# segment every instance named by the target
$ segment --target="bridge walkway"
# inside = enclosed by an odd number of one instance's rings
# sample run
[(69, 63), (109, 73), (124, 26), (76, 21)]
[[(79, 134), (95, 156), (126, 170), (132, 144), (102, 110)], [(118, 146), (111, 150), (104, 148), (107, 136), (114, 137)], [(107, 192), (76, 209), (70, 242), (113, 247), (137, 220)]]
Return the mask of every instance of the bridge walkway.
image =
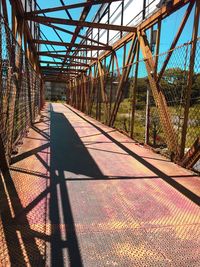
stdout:
[(10, 172), (7, 177), (1, 178), (1, 195), (0, 234), (0, 260), (1, 266), (7, 266), (10, 262), (15, 266), (72, 266), (76, 267), (132, 266), (199, 266), (200, 258), (200, 179), (191, 172), (176, 165), (160, 155), (142, 146), (115, 130), (104, 125), (68, 106), (58, 103), (53, 103), (46, 106), (40, 121), (36, 122), (30, 130), (21, 147), (18, 154), (13, 157)]

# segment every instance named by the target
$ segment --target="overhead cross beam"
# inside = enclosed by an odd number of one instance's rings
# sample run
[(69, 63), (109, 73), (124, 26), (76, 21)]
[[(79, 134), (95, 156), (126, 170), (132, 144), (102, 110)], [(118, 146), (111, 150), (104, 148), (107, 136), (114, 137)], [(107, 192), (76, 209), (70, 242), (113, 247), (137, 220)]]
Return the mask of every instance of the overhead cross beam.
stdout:
[(41, 55), (54, 58), (55, 56), (55, 58), (59, 58), (61, 59), (66, 57), (67, 58), (72, 59), (76, 59), (91, 60), (97, 60), (97, 57), (88, 57), (80, 56), (76, 56), (66, 55), (68, 56), (60, 54), (56, 54), (48, 53), (48, 51), (46, 52), (39, 52), (36, 54)]
[[(59, 71), (53, 71), (45, 70), (44, 69), (43, 74), (48, 75), (55, 76), (59, 74), (60, 72), (61, 71), (57, 72)], [(61, 75), (66, 75), (73, 74), (77, 75), (81, 73), (80, 72), (74, 71), (64, 71), (66, 72), (62, 72)]]
[(38, 15), (38, 14), (54, 12), (64, 10), (79, 8), (84, 7), (90, 7), (94, 5), (104, 4), (109, 3), (120, 1), (123, 1), (121, 0), (98, 0), (94, 1), (90, 1), (82, 3), (73, 4), (69, 5), (65, 5), (52, 8), (42, 9), (43, 10), (38, 10), (31, 12), (27, 12), (26, 15)]
[[(80, 63), (75, 63), (77, 64), (71, 63), (67, 63), (63, 66), (77, 66), (88, 67), (89, 65), (90, 64)], [(40, 63), (49, 64), (63, 64), (63, 62), (49, 61), (40, 61)]]
[(46, 22), (47, 23), (52, 23), (59, 24), (76, 26), (103, 29), (119, 31), (131, 32), (135, 32), (136, 31), (136, 27), (126, 26), (117, 25), (100, 23), (74, 20), (65, 19), (49, 17), (38, 16), (28, 15), (27, 15), (23, 18), (26, 20), (34, 21), (40, 23)]
[[(47, 82), (55, 82), (55, 78), (57, 77), (49, 78), (51, 77), (44, 77), (44, 81)], [(68, 77), (62, 77), (62, 79), (56, 81), (56, 83), (66, 83), (66, 79), (70, 78)], [(71, 76), (73, 77), (70, 76), (71, 79), (74, 77), (76, 76)]]
[[(57, 75), (60, 74), (60, 70), (59, 72), (57, 71), (51, 71), (47, 70), (45, 71), (44, 69), (43, 74), (52, 76), (52, 77)], [(73, 74), (77, 75), (81, 73), (80, 72), (74, 71), (69, 71), (65, 72), (67, 71), (63, 72), (62, 71), (61, 75), (66, 75)]]
[[(52, 53), (65, 53), (68, 51), (66, 49), (62, 50), (58, 50), (57, 49), (53, 50), (47, 50), (49, 51), (45, 50), (45, 51), (40, 50), (40, 52), (41, 52), (44, 53), (42, 52), (47, 53), (45, 52)], [(79, 49), (81, 50), (77, 49), (74, 49), (70, 51), (73, 52), (78, 52), (76, 51), (81, 52), (86, 52), (89, 50), (85, 49)]]
[[(42, 70), (48, 70), (52, 71), (50, 70), (56, 71), (60, 71), (61, 69), (61, 68), (58, 68), (46, 66), (42, 66), (41, 69)], [(73, 71), (80, 72), (84, 72), (86, 71), (82, 69), (78, 69), (72, 68), (74, 69), (70, 68), (62, 68), (63, 72), (64, 71)]]
[[(44, 22), (40, 23), (44, 25), (45, 25), (45, 26), (53, 28), (54, 30), (58, 30), (68, 34), (72, 35), (75, 33), (72, 31), (70, 31), (66, 29), (60, 27), (53, 24), (48, 23)], [(90, 41), (99, 45), (105, 46), (107, 45), (99, 41), (89, 38), (86, 36), (79, 34), (77, 34), (77, 38), (78, 37), (84, 40)]]
[(41, 40), (35, 39), (34, 38), (33, 43), (42, 44), (61, 46), (70, 47), (84, 48), (90, 50), (111, 50), (112, 48), (112, 46), (101, 46), (91, 45), (79, 44), (75, 44), (74, 42), (74, 44), (66, 42), (53, 41), (45, 40)]
[[(88, 6), (84, 7), (81, 13), (79, 20), (81, 22), (86, 20), (88, 14), (89, 14), (91, 7), (92, 6)], [(72, 34), (71, 43), (74, 44), (78, 36), (78, 33), (79, 35), (82, 28), (81, 26), (76, 26), (76, 28), (73, 35)], [(72, 49), (69, 47), (67, 50), (65, 58), (64, 58), (62, 67), (64, 67), (65, 62), (66, 64), (67, 59), (67, 55), (69, 55), (69, 53), (70, 53)], [(87, 2), (91, 1), (89, 0), (85, 1)]]
[[(150, 17), (143, 21), (137, 27), (137, 31), (150, 29), (149, 28), (153, 25), (155, 25), (158, 21), (163, 19), (167, 17), (175, 12), (179, 9), (187, 4), (193, 2), (194, 4), (195, 0), (174, 0), (169, 8), (165, 5), (150, 16)], [(112, 51), (116, 50), (123, 46), (126, 43), (131, 40), (134, 34), (133, 32), (130, 32), (120, 39), (114, 43), (112, 47), (113, 49)], [(108, 51), (106, 51), (100, 55), (98, 59), (101, 60), (110, 54), (110, 52)], [(96, 64), (95, 60), (94, 62), (91, 62), (91, 66), (92, 65)]]

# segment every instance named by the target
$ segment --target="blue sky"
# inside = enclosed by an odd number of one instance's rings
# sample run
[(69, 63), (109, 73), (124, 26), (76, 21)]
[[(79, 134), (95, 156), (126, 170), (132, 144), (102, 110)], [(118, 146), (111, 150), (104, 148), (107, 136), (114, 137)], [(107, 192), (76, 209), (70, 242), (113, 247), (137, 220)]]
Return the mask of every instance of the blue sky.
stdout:
[[(37, 2), (42, 9), (53, 7), (57, 6), (61, 6), (61, 4), (59, 0), (52, 0), (48, 2), (48, 7), (46, 5), (45, 1), (41, 0), (37, 0)], [(45, 32), (49, 37), (49, 39), (59, 41), (59, 39), (56, 35), (54, 31), (50, 28), (43, 25), (41, 25), (41, 30)], [(70, 9), (68, 10), (70, 14), (74, 20), (79, 20), (81, 12), (82, 12), (83, 8), (77, 8), (75, 9)], [(65, 11), (59, 11), (55, 12), (47, 13), (46, 16), (55, 17), (66, 19), (69, 19)], [(87, 21), (91, 21), (95, 15), (95, 14), (98, 9), (99, 5), (97, 5), (92, 7), (90, 12), (87, 18)], [(62, 38), (63, 38), (65, 42), (70, 42), (72, 36), (60, 31), (59, 33)], [(67, 0), (69, 1), (64, 0), (65, 4), (68, 5), (76, 3), (78, 3), (87, 2), (84, 0), (75, 1), (73, 0)], [(72, 31), (74, 31), (76, 27), (74, 26), (66, 25), (68, 26), (62, 25), (56, 25), (58, 26), (65, 29)], [(85, 30), (81, 30), (80, 34), (84, 34)], [(82, 39), (78, 38), (77, 38), (77, 42), (78, 42)]]
[[(162, 21), (162, 30), (160, 46), (160, 53), (167, 51), (170, 47), (172, 41), (177, 31), (181, 21), (187, 8), (187, 5), (181, 9), (168, 17)], [(192, 30), (193, 26), (194, 8), (193, 9), (187, 23), (179, 40), (177, 45), (185, 43), (191, 40)], [(61, 4), (59, 0), (51, 0), (47, 1), (41, 0), (37, 0), (37, 4), (38, 3), (42, 9), (51, 7), (60, 6)], [(41, 29), (49, 40), (54, 40), (59, 41), (59, 39), (53, 30), (49, 27), (41, 25)], [(77, 9), (70, 9), (69, 11), (73, 19), (78, 20), (83, 9), (82, 7)], [(49, 16), (63, 18), (68, 18), (65, 11), (57, 11), (59, 12), (48, 13), (45, 15)], [(91, 21), (94, 17), (97, 11), (99, 6), (93, 6), (86, 20)], [(70, 42), (72, 36), (62, 32), (59, 33), (62, 39), (66, 42)], [(85, 0), (81, 0), (77, 1), (73, 0), (63, 0), (67, 4), (72, 4), (76, 3), (85, 2)], [(56, 25), (63, 28), (74, 32), (75, 26)], [(122, 54), (119, 50), (118, 54), (119, 64), (122, 65)], [(66, 48), (59, 46), (54, 47), (58, 50), (63, 50)], [(48, 57), (42, 57), (42, 60), (47, 60), (52, 61), (52, 59)], [(44, 51), (47, 50), (43, 44), (40, 49)], [(81, 34), (84, 34), (85, 30), (81, 30)], [(77, 38), (76, 42), (80, 42), (80, 38)], [(52, 46), (48, 46), (50, 50), (52, 50)], [(8, 6), (9, 8), (9, 1), (7, 0)], [(58, 58), (56, 61), (60, 61)], [(46, 5), (48, 1), (48, 6)], [(200, 28), (199, 31), (200, 33)]]
[[(162, 21), (162, 30), (160, 46), (160, 54), (168, 50), (178, 29), (178, 28), (188, 6), (186, 6), (174, 13)], [(194, 7), (187, 22), (187, 23), (179, 40), (177, 45), (185, 43), (191, 40), (193, 24), (194, 12)], [(53, 31), (49, 27), (41, 26), (42, 32), (43, 30), (50, 40), (59, 40)], [(74, 19), (78, 20), (81, 12), (82, 8), (77, 9), (69, 9), (71, 15)], [(57, 16), (61, 18), (67, 18), (65, 11), (59, 11), (61, 12), (48, 13), (47, 16)], [(94, 6), (90, 12), (88, 18), (87, 16), (87, 21), (90, 21), (94, 17), (97, 10), (99, 6)], [(71, 36), (67, 34), (60, 32), (61, 37), (67, 42), (70, 42)], [(47, 7), (59, 6), (59, 0), (54, 0), (49, 2), (49, 6)], [(43, 8), (46, 8), (45, 4), (43, 0), (38, 0), (38, 4)], [(120, 52), (118, 54), (119, 62), (120, 66), (122, 62), (122, 56)], [(73, 26), (69, 26), (68, 24), (67, 29), (72, 31), (76, 28)], [(65, 1), (68, 5), (75, 2), (71, 0), (69, 1)], [(61, 25), (57, 25), (64, 28), (67, 26)], [(58, 49), (63, 49), (63, 47), (55, 47)], [(81, 38), (77, 38), (77, 42), (79, 42)], [(77, 2), (85, 2), (84, 0)], [(43, 46), (42, 49), (47, 50)], [(84, 34), (83, 30), (81, 33)]]

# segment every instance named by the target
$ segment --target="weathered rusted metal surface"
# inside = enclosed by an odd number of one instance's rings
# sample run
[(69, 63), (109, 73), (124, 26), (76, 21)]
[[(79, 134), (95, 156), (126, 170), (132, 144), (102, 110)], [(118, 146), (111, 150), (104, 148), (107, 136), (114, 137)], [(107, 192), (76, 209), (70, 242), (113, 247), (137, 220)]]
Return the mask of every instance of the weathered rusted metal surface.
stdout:
[(199, 207), (200, 183), (199, 178), (188, 171), (172, 163), (167, 159), (136, 143), (132, 140), (113, 129), (91, 119), (82, 113), (61, 104), (51, 104), (51, 114), (46, 109), (42, 115), (42, 120), (34, 125), (19, 152), (12, 160), (11, 171), (11, 177), (6, 177), (1, 180), (1, 202), (0, 235), (1, 244), (0, 251), (0, 266), (9, 266), (12, 262), (12, 266), (150, 266), (199, 266), (200, 258), (200, 212)]

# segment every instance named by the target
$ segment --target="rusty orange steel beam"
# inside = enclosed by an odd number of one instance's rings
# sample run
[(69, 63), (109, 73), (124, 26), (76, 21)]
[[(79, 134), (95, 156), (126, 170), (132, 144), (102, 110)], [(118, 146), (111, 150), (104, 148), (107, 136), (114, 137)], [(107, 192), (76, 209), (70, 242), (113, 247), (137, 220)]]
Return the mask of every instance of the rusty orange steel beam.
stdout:
[[(84, 7), (83, 9), (79, 20), (80, 22), (85, 21), (85, 20), (87, 17), (90, 11), (91, 7), (91, 6), (86, 7), (88, 6)], [(79, 33), (80, 35), (81, 28), (80, 26), (76, 26), (76, 28), (73, 35), (72, 36), (71, 40), (71, 44), (74, 44), (78, 36)], [(67, 59), (67, 54), (68, 56), (71, 51), (72, 50), (70, 46), (67, 50), (65, 58), (64, 58), (62, 67), (64, 67), (64, 65)], [(61, 1), (61, 2), (63, 6), (63, 1)], [(89, 2), (89, 0), (85, 1), (88, 2)]]
[[(41, 50), (39, 51), (43, 53), (43, 52), (47, 53), (45, 52), (52, 53), (66, 53), (67, 51), (67, 49), (60, 50), (54, 49), (56, 50)], [(78, 52), (76, 51), (81, 52), (86, 52), (89, 50), (85, 49), (81, 49), (83, 48), (79, 49), (72, 49), (71, 52)]]
[(103, 29), (119, 31), (134, 32), (136, 31), (136, 28), (134, 27), (129, 26), (125, 26), (110, 24), (101, 23), (91, 22), (82, 21), (65, 19), (49, 17), (46, 17), (29, 15), (24, 17), (26, 21), (27, 20), (34, 21), (40, 23), (44, 22), (51, 23), (67, 25), (71, 25), (76, 26), (94, 28)]
[(57, 71), (58, 72), (62, 70), (66, 72), (74, 71), (78, 73), (81, 72), (85, 72), (85, 71), (81, 69), (69, 68), (61, 68), (63, 69), (59, 68), (51, 67), (42, 66), (41, 69), (43, 71), (50, 71), (48, 72), (53, 71)]
[(45, 40), (33, 39), (33, 43), (42, 44), (52, 45), (61, 46), (70, 47), (85, 48), (89, 50), (110, 50), (113, 48), (110, 46), (104, 46), (90, 45), (80, 44), (74, 43), (74, 44), (66, 42), (53, 41)]
[(30, 12), (28, 12), (24, 15), (38, 15), (38, 14), (54, 12), (63, 10), (72, 9), (83, 7), (90, 7), (94, 5), (104, 4), (109, 3), (123, 1), (121, 0), (97, 0), (95, 1), (90, 1), (82, 3), (73, 4), (69, 5), (65, 5), (51, 8), (44, 9)]
[(195, 164), (200, 158), (200, 137), (198, 137), (195, 141), (191, 147), (187, 152), (184, 157), (183, 157), (179, 163), (182, 166), (188, 168), (192, 168)]
[(55, 58), (53, 57), (62, 59), (66, 56), (66, 58), (73, 59), (80, 59), (87, 60), (85, 59), (91, 60), (95, 60), (98, 58), (96, 57), (91, 57), (77, 56), (73, 56), (69, 55), (65, 56), (67, 55), (58, 54), (54, 54), (46, 52), (40, 52), (36, 53), (39, 55), (43, 55), (45, 56)]
[[(49, 23), (43, 22), (44, 23), (40, 23), (48, 27), (50, 27), (56, 30), (58, 30), (71, 35), (74, 35), (74, 32), (60, 27)], [(107, 45), (99, 41), (95, 41), (97, 40), (92, 39), (80, 34), (77, 34), (77, 37), (79, 37), (85, 40), (90, 41), (99, 45), (105, 46)]]
[[(90, 64), (82, 63), (74, 63), (76, 64), (72, 63), (66, 63), (65, 66), (81, 66), (88, 67), (89, 65)], [(58, 64), (63, 64), (63, 62), (48, 61), (42, 61), (41, 59), (40, 63), (49, 64), (55, 64), (53, 65)]]
[[(153, 25), (157, 23), (158, 21), (163, 19), (167, 17), (178, 10), (179, 9), (192, 1), (193, 2), (196, 0), (174, 0), (170, 8), (168, 8), (165, 6), (164, 6), (153, 14), (148, 18), (142, 22), (142, 23), (137, 26), (137, 31), (144, 30), (148, 29), (149, 28)], [(127, 34), (119, 40), (114, 43), (112, 47), (112, 50), (116, 50), (123, 46), (123, 45), (131, 40), (134, 34), (134, 32), (131, 32)], [(106, 51), (100, 55), (98, 59), (99, 60), (101, 60), (111, 54), (111, 51)], [(94, 61), (90, 63), (90, 66), (96, 64), (96, 61)]]

